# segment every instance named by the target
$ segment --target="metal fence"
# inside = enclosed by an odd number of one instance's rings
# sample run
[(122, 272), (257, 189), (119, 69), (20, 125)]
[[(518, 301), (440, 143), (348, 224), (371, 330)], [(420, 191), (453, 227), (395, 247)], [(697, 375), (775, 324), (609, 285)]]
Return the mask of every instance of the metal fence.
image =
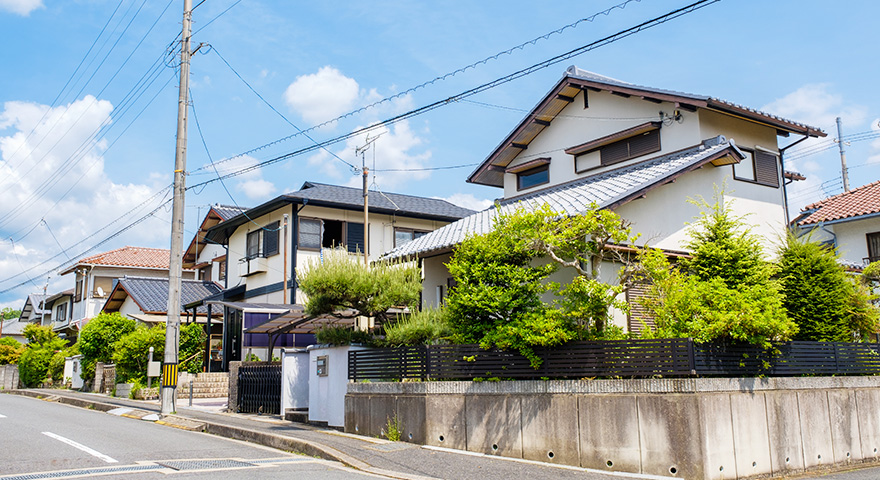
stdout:
[(585, 342), (574, 342), (555, 348), (539, 348), (534, 351), (543, 361), (538, 369), (533, 368), (525, 357), (515, 352), (483, 349), (476, 345), (440, 345), (354, 351), (349, 353), (349, 380), (399, 381), (404, 379), (437, 380), (471, 380), (476, 378), (525, 379), (556, 378), (571, 379), (601, 377), (650, 377), (717, 376), (721, 377), (880, 374), (880, 343), (781, 342), (768, 350), (749, 345), (713, 344), (698, 344), (689, 339), (659, 339)]
[(239, 412), (244, 413), (280, 414), (282, 371), (280, 362), (264, 362), (260, 363), (244, 363), (239, 367), (238, 376), (238, 406)]

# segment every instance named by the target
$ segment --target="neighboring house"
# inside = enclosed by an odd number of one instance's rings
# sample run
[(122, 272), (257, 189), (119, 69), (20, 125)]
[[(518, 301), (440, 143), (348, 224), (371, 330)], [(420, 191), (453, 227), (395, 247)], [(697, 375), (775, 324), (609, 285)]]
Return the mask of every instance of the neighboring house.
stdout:
[[(100, 311), (114, 287), (114, 282), (126, 276), (135, 276), (168, 278), (170, 251), (166, 249), (147, 248), (126, 246), (79, 260), (76, 264), (61, 272), (61, 275), (74, 274), (75, 285), (71, 319), (69, 325), (73, 330), (78, 330), (90, 319), (97, 315)], [(183, 279), (191, 279), (195, 273), (191, 270), (183, 270)]]
[(836, 248), (844, 262), (850, 266), (861, 267), (875, 261), (880, 261), (880, 181), (871, 183), (808, 205), (802, 209), (799, 216), (791, 222), (797, 228), (799, 236), (810, 234), (813, 241), (828, 243)]
[(44, 322), (48, 322), (51, 317), (51, 311), (44, 310), (44, 299), (47, 297), (43, 294), (29, 294), (25, 301), (25, 303), (21, 310), (18, 320), (19, 322), (44, 324)]
[[(746, 214), (753, 230), (769, 248), (784, 234), (787, 223), (785, 181), (798, 176), (784, 172), (777, 137), (795, 134), (806, 138), (826, 135), (816, 128), (711, 97), (635, 85), (570, 67), (561, 79), (468, 178), (468, 182), (503, 189), (500, 210), (508, 213), (520, 206), (531, 209), (547, 203), (555, 210), (572, 215), (584, 212), (592, 202), (612, 210), (632, 223), (633, 231), (642, 235), (639, 241), (674, 252), (686, 248), (687, 224), (699, 215), (699, 207), (689, 203), (687, 199), (701, 197), (711, 202), (716, 189), (724, 188), (724, 199), (738, 216)], [(454, 247), (468, 235), (488, 232), (498, 211), (492, 207), (444, 227), (391, 251), (388, 258), (419, 257), (424, 268), (423, 305), (440, 304), (452, 282), (445, 265)], [(641, 322), (615, 311), (615, 324), (639, 329)], [(602, 269), (604, 282), (616, 282), (617, 267)], [(559, 272), (551, 279), (568, 282), (572, 274)]]
[(21, 321), (17, 318), (11, 318), (13, 319), (0, 320), (0, 338), (5, 338), (7, 337), (12, 338), (23, 344), (29, 343), (23, 334), (24, 327), (30, 323), (28, 322)]
[[(167, 321), (169, 282), (168, 278), (144, 277), (133, 277), (127, 276), (118, 280), (114, 288), (110, 293), (101, 311), (107, 313), (117, 312), (124, 316), (146, 324), (153, 324)], [(192, 314), (184, 310), (183, 305), (218, 293), (223, 289), (215, 282), (189, 279), (183, 279), (181, 283), (181, 306), (180, 311), (182, 323), (196, 322), (201, 323), (207, 323), (207, 310), (203, 307), (197, 308), (194, 319)]]
[(71, 339), (77, 337), (77, 330), (71, 327), (71, 320), (73, 312), (73, 305), (74, 289), (70, 289), (52, 295), (47, 297), (44, 302), (44, 307), (47, 312), (51, 312), (50, 322), (43, 322), (43, 325), (49, 326), (63, 338)]
[(216, 204), (211, 206), (201, 223), (200, 227), (183, 256), (183, 268), (195, 270), (195, 278), (199, 280), (211, 281), (223, 285), (226, 278), (226, 251), (225, 246), (209, 242), (205, 239), (205, 235), (209, 229), (246, 211), (246, 207), (230, 206)]
[[(297, 286), (297, 275), (311, 262), (319, 262), (326, 250), (336, 247), (346, 248), (352, 255), (362, 256), (364, 249), (364, 202), (362, 189), (306, 182), (300, 190), (280, 196), (227, 220), (208, 230), (204, 237), (206, 242), (226, 246), (226, 280), (228, 287), (221, 295), (207, 300), (224, 309), (224, 361), (240, 360), (243, 348), (264, 352), (268, 344), (268, 335), (246, 335), (243, 340), (241, 332), (273, 317), (301, 308), (304, 298)], [(442, 200), (398, 194), (369, 192), (369, 202), (367, 255), (370, 260), (378, 259), (383, 253), (474, 212)], [(275, 345), (282, 346), (306, 345), (314, 340), (310, 335), (303, 338), (284, 334)]]

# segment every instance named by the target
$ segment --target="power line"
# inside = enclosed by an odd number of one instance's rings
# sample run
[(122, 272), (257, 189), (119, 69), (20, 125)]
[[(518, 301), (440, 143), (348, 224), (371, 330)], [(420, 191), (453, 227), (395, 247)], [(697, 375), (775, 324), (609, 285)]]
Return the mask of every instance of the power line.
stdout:
[[(617, 9), (623, 10), (629, 3), (642, 1), (640, 0), (626, 0), (626, 1), (537, 37), (505, 50), (415, 86), (393, 95), (384, 98), (314, 126), (305, 129), (302, 133), (310, 132), (335, 123), (343, 119), (348, 118), (421, 89), (455, 76), (468, 70), (497, 59), (505, 55), (510, 55), (517, 50), (522, 50), (530, 45), (534, 45), (541, 40), (545, 40), (556, 34), (562, 34), (565, 30), (576, 27), (580, 24), (586, 22), (592, 22), (600, 16), (607, 16)], [(238, 157), (252, 154), (258, 151), (291, 139), (302, 134), (298, 132), (217, 162), (224, 163)], [(208, 168), (206, 165), (190, 171), (190, 174)]]
[[(702, 0), (675, 10), (585, 45), (543, 61), (528, 67), (452, 96), (395, 116), (379, 123), (357, 129), (349, 133), (341, 135), (308, 147), (275, 157), (227, 174), (221, 178), (229, 178), (246, 173), (265, 166), (289, 159), (348, 139), (431, 111), (465, 99), (472, 96), (531, 74), (587, 52), (615, 42), (710, 5), (721, 0)], [(198, 184), (187, 187), (188, 189), (217, 181), (219, 179), (210, 179)]]

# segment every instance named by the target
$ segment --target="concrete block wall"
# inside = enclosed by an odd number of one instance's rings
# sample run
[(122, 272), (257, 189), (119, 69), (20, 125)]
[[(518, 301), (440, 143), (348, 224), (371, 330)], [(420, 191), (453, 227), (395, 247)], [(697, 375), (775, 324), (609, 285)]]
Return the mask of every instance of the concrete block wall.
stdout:
[(18, 365), (0, 365), (0, 389), (7, 390), (19, 388), (19, 376)]
[(636, 473), (694, 479), (731, 479), (796, 473), (830, 466), (880, 461), (880, 377), (763, 379), (601, 380), (593, 381), (368, 383), (350, 384), (346, 398), (345, 432), (382, 436), (387, 420), (396, 416), (403, 425), (403, 440), (488, 454), (585, 467), (598, 470)]

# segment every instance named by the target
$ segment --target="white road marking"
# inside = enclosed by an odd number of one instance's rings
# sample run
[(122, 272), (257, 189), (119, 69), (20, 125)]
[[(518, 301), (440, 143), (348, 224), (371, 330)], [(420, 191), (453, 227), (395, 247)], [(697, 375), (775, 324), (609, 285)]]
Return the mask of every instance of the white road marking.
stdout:
[(50, 432), (42, 432), (42, 434), (60, 441), (76, 448), (100, 459), (108, 463), (118, 463), (118, 461), (93, 449), (61, 436)]
[(0, 418), (8, 418), (4, 415), (0, 414)]

